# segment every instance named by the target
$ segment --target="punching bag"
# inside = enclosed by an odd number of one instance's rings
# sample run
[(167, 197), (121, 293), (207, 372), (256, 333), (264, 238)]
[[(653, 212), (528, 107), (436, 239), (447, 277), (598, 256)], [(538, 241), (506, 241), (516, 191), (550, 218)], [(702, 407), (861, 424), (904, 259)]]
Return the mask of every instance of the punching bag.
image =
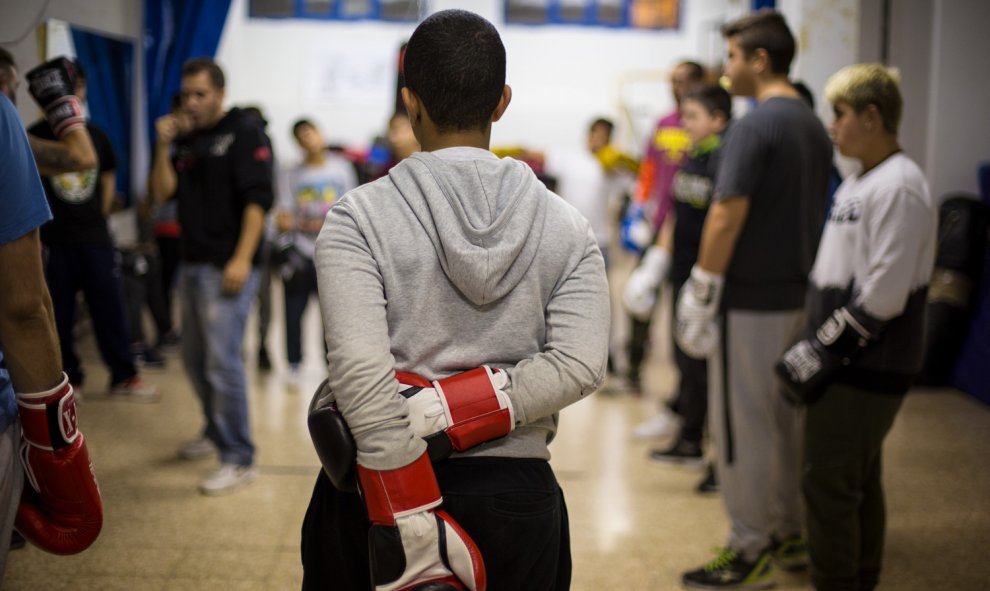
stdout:
[(948, 385), (955, 362), (969, 330), (987, 249), (988, 215), (987, 209), (974, 194), (954, 194), (947, 197), (940, 208), (936, 259), (928, 293), (925, 350), (922, 370), (918, 378), (918, 384), (935, 386)]

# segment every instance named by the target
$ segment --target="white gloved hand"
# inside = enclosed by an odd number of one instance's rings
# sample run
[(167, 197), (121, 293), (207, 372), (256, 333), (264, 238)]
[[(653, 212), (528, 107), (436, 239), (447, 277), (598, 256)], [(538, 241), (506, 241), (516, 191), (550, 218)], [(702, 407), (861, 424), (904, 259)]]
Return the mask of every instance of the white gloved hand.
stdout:
[(656, 303), (658, 290), (661, 282), (667, 278), (671, 264), (671, 254), (656, 245), (648, 249), (640, 263), (627, 280), (623, 293), (623, 303), (627, 310), (636, 318), (644, 321), (649, 318)]
[(710, 273), (695, 265), (692, 269), (690, 277), (681, 290), (676, 309), (674, 334), (676, 343), (685, 353), (694, 358), (704, 359), (713, 353), (720, 337), (716, 317), (719, 308), (724, 282), (724, 276)]

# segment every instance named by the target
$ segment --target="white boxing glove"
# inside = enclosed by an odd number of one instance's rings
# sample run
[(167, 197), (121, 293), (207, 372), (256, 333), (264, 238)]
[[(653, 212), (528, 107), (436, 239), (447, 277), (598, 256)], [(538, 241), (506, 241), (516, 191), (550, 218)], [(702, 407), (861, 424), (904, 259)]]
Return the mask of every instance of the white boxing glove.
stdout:
[(674, 333), (676, 343), (687, 355), (699, 359), (705, 359), (714, 352), (720, 338), (719, 329), (716, 320), (724, 284), (724, 276), (710, 273), (695, 265), (692, 269), (689, 280), (684, 284), (677, 302)]
[(671, 254), (659, 246), (652, 246), (647, 251), (637, 267), (627, 280), (623, 293), (623, 303), (628, 312), (640, 321), (649, 319), (657, 300), (657, 292), (662, 281), (666, 279), (671, 266)]

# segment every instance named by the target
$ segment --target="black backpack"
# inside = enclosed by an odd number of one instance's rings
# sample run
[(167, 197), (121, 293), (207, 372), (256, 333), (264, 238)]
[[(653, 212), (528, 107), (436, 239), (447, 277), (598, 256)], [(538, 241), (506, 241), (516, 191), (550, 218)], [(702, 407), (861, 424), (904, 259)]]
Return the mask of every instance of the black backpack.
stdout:
[(940, 208), (936, 259), (928, 293), (925, 349), (922, 369), (917, 381), (921, 384), (935, 386), (948, 384), (957, 357), (970, 328), (988, 245), (988, 225), (990, 214), (987, 207), (974, 195), (958, 193), (946, 197)]

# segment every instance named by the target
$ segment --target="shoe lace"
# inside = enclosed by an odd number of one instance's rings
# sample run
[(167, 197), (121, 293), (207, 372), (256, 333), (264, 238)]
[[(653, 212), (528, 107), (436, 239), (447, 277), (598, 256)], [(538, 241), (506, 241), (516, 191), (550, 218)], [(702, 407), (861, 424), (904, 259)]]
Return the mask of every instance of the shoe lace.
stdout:
[(706, 565), (703, 569), (707, 572), (712, 572), (720, 570), (731, 564), (738, 556), (736, 551), (730, 548), (719, 548), (717, 547), (712, 550), (717, 554), (716, 558)]

